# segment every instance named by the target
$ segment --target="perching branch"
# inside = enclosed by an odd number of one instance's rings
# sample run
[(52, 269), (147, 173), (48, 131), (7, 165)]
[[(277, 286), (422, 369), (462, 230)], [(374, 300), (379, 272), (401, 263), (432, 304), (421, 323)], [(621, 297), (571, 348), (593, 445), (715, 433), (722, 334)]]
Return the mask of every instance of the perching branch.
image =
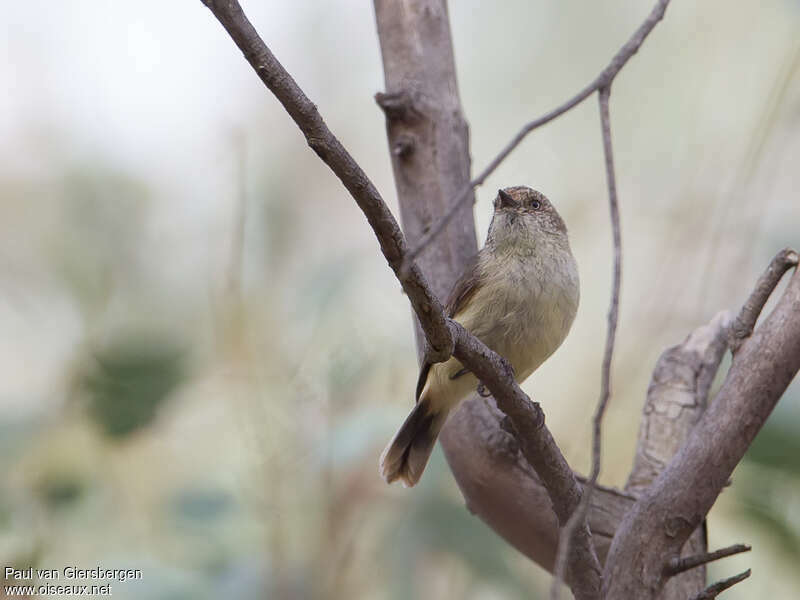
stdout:
[(444, 215), (440, 218), (408, 253), (407, 263), (403, 269), (410, 265), (430, 243), (447, 225), (465, 201), (473, 197), (472, 190), (483, 183), (521, 142), (528, 134), (572, 109), (595, 92), (605, 88), (609, 89), (616, 76), (624, 66), (639, 49), (644, 41), (656, 25), (663, 17), (670, 0), (658, 0), (648, 17), (614, 56), (610, 62), (593, 81), (575, 95), (557, 107), (538, 118), (524, 125), (517, 133), (484, 169), (455, 195)]
[(736, 544), (710, 553), (685, 557), (676, 557), (670, 560), (665, 568), (665, 575), (672, 576), (711, 562), (730, 556), (741, 553), (751, 551), (751, 546), (743, 544)]
[[(524, 456), (545, 484), (559, 522), (566, 525), (579, 506), (582, 494), (573, 473), (544, 424), (544, 416), (538, 403), (532, 403), (525, 393), (516, 385), (511, 367), (504, 359), (492, 351), (455, 321), (450, 321), (454, 330), (455, 348), (454, 354), (492, 393), (499, 407), (510, 419)], [(599, 597), (601, 566), (595, 554), (584, 512), (583, 519), (575, 525), (574, 537), (566, 560), (570, 566), (571, 586), (576, 598)]]
[(691, 599), (692, 600), (712, 600), (725, 590), (748, 578), (751, 574), (751, 570), (747, 568), (747, 570), (735, 576), (717, 582), (709, 586), (702, 592)]
[(685, 541), (700, 524), (786, 388), (800, 368), (800, 273), (796, 268), (777, 305), (750, 337), (744, 340), (734, 358), (725, 380), (714, 401), (691, 432), (679, 451), (651, 485), (646, 489), (619, 526), (606, 562), (604, 577), (604, 590), (608, 598), (638, 597), (644, 600), (655, 598), (665, 581), (663, 562), (665, 556), (677, 556)]
[[(429, 342), (440, 361), (448, 358), (451, 352), (491, 390), (500, 405), (506, 408), (516, 430), (526, 436), (522, 444), (530, 449), (524, 454), (536, 461), (533, 465), (548, 490), (560, 521), (564, 523), (580, 501), (581, 491), (572, 471), (544, 425), (541, 413), (516, 384), (509, 369), (501, 367), (505, 361), (455, 322), (446, 320), (442, 307), (420, 270), (412, 260), (401, 274), (401, 267), (407, 254), (405, 238), (396, 221), (371, 181), (328, 128), (314, 105), (274, 56), (254, 29), (236, 0), (204, 0), (206, 4), (230, 35), (263, 82), (278, 99), (304, 134), (309, 145), (339, 178), (358, 204), (375, 233), (383, 253), (407, 294)], [(593, 550), (588, 526), (583, 525), (581, 535), (576, 536), (569, 559), (572, 589), (579, 600), (600, 598), (600, 567)]]

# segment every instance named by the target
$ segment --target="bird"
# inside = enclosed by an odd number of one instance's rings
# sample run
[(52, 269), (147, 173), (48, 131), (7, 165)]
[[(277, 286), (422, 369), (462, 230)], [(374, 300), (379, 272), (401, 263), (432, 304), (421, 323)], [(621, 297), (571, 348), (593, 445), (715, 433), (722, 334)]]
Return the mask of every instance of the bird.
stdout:
[[(558, 349), (568, 334), (577, 312), (580, 296), (578, 269), (570, 248), (566, 225), (554, 206), (544, 194), (525, 186), (512, 186), (499, 190), (493, 204), (493, 214), (485, 244), (469, 263), (454, 285), (445, 305), (446, 314), (511, 363), (517, 382), (521, 383)], [(388, 484), (400, 480), (408, 488), (419, 482), (440, 432), (451, 412), (480, 385), (480, 381), (455, 358), (451, 357), (445, 362), (434, 363), (426, 362), (421, 366), (416, 389), (416, 405), (380, 456), (379, 473)]]

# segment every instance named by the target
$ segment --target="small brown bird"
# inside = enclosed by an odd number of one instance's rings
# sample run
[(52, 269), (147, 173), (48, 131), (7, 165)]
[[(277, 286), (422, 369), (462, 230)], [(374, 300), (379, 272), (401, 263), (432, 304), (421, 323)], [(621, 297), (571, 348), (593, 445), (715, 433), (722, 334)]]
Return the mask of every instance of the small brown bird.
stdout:
[[(446, 304), (446, 313), (511, 363), (518, 381), (522, 382), (562, 344), (573, 322), (579, 302), (579, 281), (576, 263), (571, 253), (565, 223), (544, 194), (523, 186), (500, 189), (494, 203), (494, 213), (485, 245), (455, 285)], [(379, 471), (388, 484), (399, 479), (408, 487), (415, 485), (420, 479), (439, 434), (450, 412), (478, 386), (479, 381), (452, 356), (447, 362), (422, 365), (416, 389), (417, 404), (381, 455)]]

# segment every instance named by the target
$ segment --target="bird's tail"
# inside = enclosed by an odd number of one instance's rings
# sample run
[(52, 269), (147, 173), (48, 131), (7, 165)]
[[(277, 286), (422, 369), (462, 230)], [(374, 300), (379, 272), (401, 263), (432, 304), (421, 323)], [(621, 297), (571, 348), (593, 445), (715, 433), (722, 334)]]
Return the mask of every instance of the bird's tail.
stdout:
[(424, 470), (439, 434), (446, 420), (448, 411), (431, 409), (430, 402), (423, 398), (416, 405), (381, 455), (379, 466), (379, 473), (388, 484), (400, 479), (405, 487), (412, 487), (418, 482)]

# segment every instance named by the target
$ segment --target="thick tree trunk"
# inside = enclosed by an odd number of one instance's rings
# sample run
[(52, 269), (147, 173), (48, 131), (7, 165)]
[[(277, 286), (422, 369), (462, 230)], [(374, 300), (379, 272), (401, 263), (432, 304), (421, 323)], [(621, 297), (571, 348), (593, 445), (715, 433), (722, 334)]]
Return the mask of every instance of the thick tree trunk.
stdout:
[[(403, 229), (409, 244), (413, 246), (420, 238), (444, 213), (455, 194), (469, 182), (470, 168), (468, 129), (460, 104), (446, 3), (442, 0), (417, 0), (398, 2), (394, 0), (376, 0), (375, 7), (387, 91), (376, 95), (376, 100), (386, 114), (387, 132)], [(469, 259), (478, 251), (471, 203), (465, 203), (464, 207), (418, 261), (437, 295), (443, 299)], [(420, 348), (423, 337), (417, 337)]]

